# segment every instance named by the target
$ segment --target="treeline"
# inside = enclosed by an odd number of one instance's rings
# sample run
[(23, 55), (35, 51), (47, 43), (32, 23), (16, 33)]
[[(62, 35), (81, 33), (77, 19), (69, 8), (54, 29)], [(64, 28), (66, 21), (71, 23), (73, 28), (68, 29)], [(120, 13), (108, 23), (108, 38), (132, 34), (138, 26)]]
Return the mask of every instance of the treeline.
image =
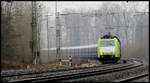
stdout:
[[(16, 2), (12, 1), (2, 1), (1, 4), (1, 61), (14, 61), (20, 63), (31, 63), (32, 60), (31, 49), (29, 45), (29, 43), (31, 39), (31, 23), (32, 19), (31, 15), (32, 13), (32, 9), (31, 2), (27, 2), (17, 1)], [(3, 67), (6, 64), (2, 64)], [(10, 63), (11, 65), (11, 62)]]

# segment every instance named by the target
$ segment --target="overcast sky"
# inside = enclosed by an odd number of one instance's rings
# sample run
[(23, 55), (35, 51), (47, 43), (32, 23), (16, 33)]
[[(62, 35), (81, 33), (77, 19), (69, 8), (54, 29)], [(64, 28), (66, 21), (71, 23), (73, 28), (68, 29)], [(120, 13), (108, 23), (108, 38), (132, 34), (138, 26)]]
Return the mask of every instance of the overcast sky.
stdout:
[[(134, 2), (136, 1), (128, 2), (128, 3), (125, 1), (106, 1), (108, 2), (104, 1), (58, 1), (57, 4), (57, 11), (61, 13), (63, 10), (67, 8), (68, 9), (80, 10), (78, 11), (82, 10), (86, 11), (94, 9), (94, 10), (97, 9), (101, 7), (102, 3), (116, 3), (120, 5), (129, 7), (130, 10), (131, 7), (135, 7), (137, 10), (142, 11), (144, 10), (145, 12), (145, 8), (146, 6), (144, 5), (148, 5), (148, 2), (144, 1), (146, 2), (142, 1), (138, 1)], [(46, 11), (48, 11), (52, 14), (56, 13), (55, 12), (55, 8), (56, 2), (54, 1), (42, 1), (43, 5), (44, 4)], [(146, 12), (147, 11), (149, 10), (147, 6)], [(122, 5), (123, 4), (125, 5)]]

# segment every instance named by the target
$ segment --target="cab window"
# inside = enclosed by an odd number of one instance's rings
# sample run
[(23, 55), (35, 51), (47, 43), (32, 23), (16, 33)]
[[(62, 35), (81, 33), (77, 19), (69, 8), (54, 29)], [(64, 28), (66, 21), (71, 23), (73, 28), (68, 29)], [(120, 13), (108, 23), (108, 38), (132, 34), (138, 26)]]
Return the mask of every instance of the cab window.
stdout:
[(114, 41), (112, 40), (108, 41), (100, 41), (100, 47), (103, 47), (114, 46)]

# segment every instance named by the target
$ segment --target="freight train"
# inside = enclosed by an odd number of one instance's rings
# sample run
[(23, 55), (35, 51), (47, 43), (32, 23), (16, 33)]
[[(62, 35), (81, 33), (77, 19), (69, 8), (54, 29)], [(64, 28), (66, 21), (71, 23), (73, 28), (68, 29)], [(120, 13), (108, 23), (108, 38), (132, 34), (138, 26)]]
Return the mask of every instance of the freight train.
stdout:
[[(89, 59), (95, 59), (96, 61), (97, 57), (97, 54), (98, 56), (97, 51), (97, 44), (92, 44), (94, 45), (80, 46), (66, 47), (61, 47), (60, 50), (61, 53), (60, 56), (69, 57), (67, 56), (72, 56), (73, 59), (80, 58), (81, 60), (86, 59), (84, 60)], [(56, 55), (56, 48), (51, 48), (50, 51), (51, 54)]]
[[(73, 59), (74, 59), (78, 58), (82, 60), (83, 59), (87, 59), (85, 60), (92, 59), (99, 60), (100, 62), (104, 64), (105, 63), (114, 63), (118, 62), (118, 61), (121, 57), (121, 43), (119, 39), (118, 38), (118, 37), (110, 35), (109, 33), (108, 35), (104, 35), (104, 36), (98, 39), (98, 44), (84, 46), (80, 46), (66, 47), (61, 47), (60, 49), (61, 55), (59, 56), (63, 56), (66, 57), (71, 55)], [(56, 48), (51, 48), (50, 50), (50, 54), (51, 53), (54, 55), (56, 55)]]

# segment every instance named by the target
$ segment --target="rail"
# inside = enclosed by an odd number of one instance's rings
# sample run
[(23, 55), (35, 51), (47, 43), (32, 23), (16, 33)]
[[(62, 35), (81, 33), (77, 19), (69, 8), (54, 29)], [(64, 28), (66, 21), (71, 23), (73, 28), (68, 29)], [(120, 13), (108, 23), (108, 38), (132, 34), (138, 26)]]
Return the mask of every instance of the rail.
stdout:
[[(24, 75), (18, 76), (20, 75), (16, 76), (19, 78), (15, 79), (13, 79), (17, 77), (15, 76), (11, 76), (13, 77), (9, 76), (8, 77), (6, 76), (2, 76), (2, 81), (11, 82), (20, 82), (24, 81), (26, 82), (30, 81), (28, 82), (32, 81), (30, 82), (43, 81), (59, 81), (64, 80), (73, 79), (81, 77), (84, 77), (96, 75), (104, 74), (108, 73), (121, 71), (134, 68), (138, 67), (142, 65), (143, 65), (143, 63), (130, 60), (129, 59), (128, 63), (124, 64), (114, 64), (114, 65), (112, 64), (100, 65), (89, 67), (82, 67), (74, 68), (76, 67), (68, 68), (68, 70), (64, 68), (65, 71), (58, 71), (58, 70), (54, 72), (55, 71), (51, 72), (46, 72), (45, 75), (42, 73), (40, 73), (40, 75), (35, 74), (33, 77), (29, 77), (31, 76), (25, 78)], [(27, 74), (30, 75), (32, 74)], [(11, 81), (10, 79), (11, 77)]]

